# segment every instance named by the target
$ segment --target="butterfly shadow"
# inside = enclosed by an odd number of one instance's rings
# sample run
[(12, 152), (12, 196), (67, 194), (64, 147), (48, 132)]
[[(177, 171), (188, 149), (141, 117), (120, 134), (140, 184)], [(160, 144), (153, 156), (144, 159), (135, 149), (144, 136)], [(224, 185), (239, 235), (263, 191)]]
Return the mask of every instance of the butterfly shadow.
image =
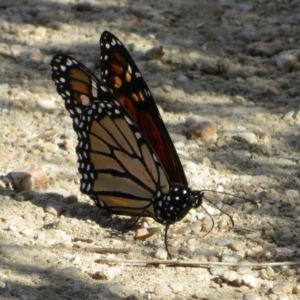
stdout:
[[(84, 196), (85, 200), (67, 204), (69, 198), (57, 193), (53, 193), (49, 192), (43, 193), (36, 191), (26, 191), (17, 193), (17, 192), (10, 188), (0, 189), (0, 205), (7, 201), (15, 206), (20, 207), (20, 215), (26, 214), (26, 202), (29, 202), (38, 208), (43, 209), (37, 213), (39, 218), (43, 220), (42, 230), (57, 229), (64, 227), (63, 230), (68, 229), (67, 224), (72, 223), (72, 219), (76, 220), (80, 223), (81, 221), (90, 224), (99, 226), (98, 228), (103, 234), (101, 238), (121, 237), (125, 235), (134, 237), (133, 236), (132, 230), (139, 227), (137, 218), (113, 215), (109, 212), (105, 210), (99, 210), (91, 200)], [(74, 236), (74, 232), (70, 232), (73, 238), (81, 238), (77, 236)], [(62, 222), (64, 225), (60, 226)]]

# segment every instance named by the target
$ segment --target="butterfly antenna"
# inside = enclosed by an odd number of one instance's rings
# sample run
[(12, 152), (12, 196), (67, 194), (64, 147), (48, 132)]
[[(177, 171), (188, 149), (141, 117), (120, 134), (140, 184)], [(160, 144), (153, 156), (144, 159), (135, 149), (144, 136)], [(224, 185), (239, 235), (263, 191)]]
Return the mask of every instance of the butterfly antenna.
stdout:
[[(202, 208), (207, 214), (210, 218), (212, 222), (212, 224), (211, 228), (204, 236), (204, 237), (208, 235), (212, 230), (213, 229), (215, 224), (214, 220), (210, 214), (208, 212), (203, 206), (201, 206)], [(204, 198), (206, 199), (205, 196)]]
[[(201, 190), (201, 192), (212, 192), (221, 194), (233, 197), (233, 198), (237, 198), (250, 202), (255, 205), (257, 209), (259, 208), (257, 202), (255, 200), (240, 196), (225, 192), (210, 190)], [(204, 199), (208, 200), (211, 204), (212, 202), (206, 198)]]
[[(229, 217), (230, 221), (231, 221), (232, 227), (234, 227), (234, 223), (233, 219), (230, 215), (220, 208), (210, 200), (204, 196), (203, 196), (205, 199), (207, 201), (212, 205), (215, 207), (223, 213)], [(207, 213), (208, 213), (206, 209), (202, 206), (202, 207), (206, 212)], [(210, 218), (213, 219), (210, 215), (209, 213)]]

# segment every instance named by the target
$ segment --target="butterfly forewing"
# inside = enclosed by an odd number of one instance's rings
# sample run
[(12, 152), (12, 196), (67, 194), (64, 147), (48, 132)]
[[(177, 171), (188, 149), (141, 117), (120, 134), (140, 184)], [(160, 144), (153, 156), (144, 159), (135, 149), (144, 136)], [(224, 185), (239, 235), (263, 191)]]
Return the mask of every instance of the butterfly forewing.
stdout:
[(101, 73), (101, 78), (110, 90), (111, 89), (121, 103), (126, 109), (132, 118), (137, 124), (144, 135), (153, 148), (163, 165), (167, 173), (170, 180), (173, 184), (178, 184), (183, 186), (187, 186), (187, 181), (180, 161), (170, 137), (163, 122), (151, 93), (141, 74), (126, 48), (114, 35), (107, 31), (103, 31), (100, 40), (100, 45), (101, 53), (100, 57)]

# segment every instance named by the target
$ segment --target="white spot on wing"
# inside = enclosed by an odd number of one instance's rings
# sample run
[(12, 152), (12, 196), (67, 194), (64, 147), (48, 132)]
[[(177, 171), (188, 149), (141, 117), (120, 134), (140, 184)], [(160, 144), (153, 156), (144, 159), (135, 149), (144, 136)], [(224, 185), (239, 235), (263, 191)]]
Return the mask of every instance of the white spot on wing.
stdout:
[(70, 66), (74, 63), (68, 58), (66, 62), (67, 67), (68, 66)]
[(139, 132), (135, 132), (135, 135), (137, 139), (140, 139), (141, 138), (141, 134)]
[(131, 125), (133, 124), (131, 120), (126, 116), (125, 115), (125, 119), (128, 124)]
[(128, 71), (131, 75), (132, 73), (132, 69), (130, 65), (128, 65)]
[(96, 88), (92, 88), (92, 94), (94, 98), (97, 98), (98, 94), (98, 89)]

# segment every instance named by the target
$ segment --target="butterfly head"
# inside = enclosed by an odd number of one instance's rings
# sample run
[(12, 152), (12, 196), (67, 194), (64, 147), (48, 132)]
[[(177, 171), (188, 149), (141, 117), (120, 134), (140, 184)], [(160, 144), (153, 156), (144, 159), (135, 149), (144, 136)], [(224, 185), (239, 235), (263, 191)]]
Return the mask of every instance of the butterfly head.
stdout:
[(156, 220), (161, 223), (166, 224), (172, 224), (184, 218), (191, 208), (197, 208), (202, 204), (202, 200), (203, 194), (201, 191), (193, 191), (187, 188), (180, 186), (175, 186), (170, 189), (169, 194), (161, 194), (159, 191), (153, 204), (156, 215)]

